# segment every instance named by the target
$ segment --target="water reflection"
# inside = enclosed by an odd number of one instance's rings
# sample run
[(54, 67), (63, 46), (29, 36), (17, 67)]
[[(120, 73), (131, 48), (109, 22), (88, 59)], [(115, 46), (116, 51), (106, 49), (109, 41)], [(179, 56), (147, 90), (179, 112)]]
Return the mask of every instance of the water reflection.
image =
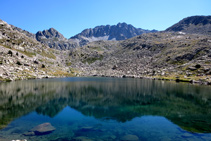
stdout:
[(61, 79), (31, 80), (27, 81), (20, 81), (8, 83), (0, 83), (0, 128), (4, 128), (12, 121), (17, 118), (27, 114), (33, 111), (41, 115), (45, 115), (50, 117), (54, 117), (60, 113), (64, 108), (68, 106), (75, 109), (85, 115), (94, 117), (101, 120), (107, 120), (111, 119), (123, 123), (127, 121), (131, 121), (132, 119), (146, 115), (163, 116), (187, 131), (203, 133), (210, 133), (211, 131), (211, 87), (205, 86), (200, 86), (188, 84), (150, 80), (138, 79), (128, 79), (106, 78), (63, 78)]

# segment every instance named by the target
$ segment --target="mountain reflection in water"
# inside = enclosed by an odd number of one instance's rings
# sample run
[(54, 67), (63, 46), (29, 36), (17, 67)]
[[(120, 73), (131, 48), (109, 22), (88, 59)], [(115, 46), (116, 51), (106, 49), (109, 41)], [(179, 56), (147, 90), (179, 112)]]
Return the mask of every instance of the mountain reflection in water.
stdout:
[(36, 80), (20, 81), (0, 84), (0, 128), (2, 129), (6, 127), (11, 121), (35, 111), (39, 114), (47, 116), (52, 118), (59, 114), (64, 108), (68, 106), (80, 112), (84, 115), (93, 117), (100, 120), (114, 120), (121, 123), (132, 120), (134, 118), (148, 115), (155, 116), (163, 116), (186, 131), (202, 133), (211, 133), (211, 87), (207, 86), (191, 85), (191, 84), (160, 81), (140, 79), (129, 79), (107, 78), (62, 78), (58, 79), (50, 79)]

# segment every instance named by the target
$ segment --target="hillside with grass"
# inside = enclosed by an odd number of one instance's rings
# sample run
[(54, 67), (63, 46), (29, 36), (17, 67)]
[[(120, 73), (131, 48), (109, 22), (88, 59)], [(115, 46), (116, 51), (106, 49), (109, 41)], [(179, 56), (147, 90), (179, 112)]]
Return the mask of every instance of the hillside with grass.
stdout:
[(9, 81), (13, 80), (17, 80), (33, 78), (40, 78), (47, 77), (62, 76), (71, 75), (69, 67), (66, 67), (65, 63), (62, 63), (63, 59), (61, 55), (62, 51), (51, 49), (47, 46), (34, 39), (35, 38), (24, 35), (29, 32), (20, 32), (24, 30), (18, 30), (12, 26), (1, 20), (0, 21), (0, 80)]
[(144, 77), (160, 79), (166, 79), (171, 80), (192, 82), (211, 83), (211, 38), (208, 36), (194, 34), (186, 34), (178, 32), (159, 32), (153, 33), (143, 34), (130, 39), (118, 42), (95, 42), (84, 47), (71, 52), (71, 56), (72, 60), (77, 60), (75, 67), (77, 67), (86, 75), (100, 76), (121, 77)]

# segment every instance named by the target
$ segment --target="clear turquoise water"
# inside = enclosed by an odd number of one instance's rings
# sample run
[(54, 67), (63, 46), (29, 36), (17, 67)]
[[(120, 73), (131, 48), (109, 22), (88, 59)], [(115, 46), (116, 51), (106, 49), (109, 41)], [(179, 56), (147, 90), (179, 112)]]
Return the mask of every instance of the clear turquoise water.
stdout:
[[(138, 79), (102, 78), (58, 78), (56, 79), (49, 79), (21, 81), (0, 84), (0, 140), (26, 139), (32, 141), (57, 141), (80, 140), (123, 140), (125, 135), (135, 135), (140, 140), (211, 140), (211, 86), (205, 86), (193, 85), (186, 83), (177, 83), (173, 82)], [(51, 123), (56, 129), (54, 132), (48, 134), (36, 136), (25, 136), (24, 134), (34, 127), (45, 122)]]

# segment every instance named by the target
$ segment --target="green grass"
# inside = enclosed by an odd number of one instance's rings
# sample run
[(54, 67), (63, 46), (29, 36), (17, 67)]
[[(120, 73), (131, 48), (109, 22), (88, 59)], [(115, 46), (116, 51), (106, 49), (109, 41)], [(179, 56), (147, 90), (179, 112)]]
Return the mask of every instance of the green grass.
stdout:
[(72, 63), (71, 62), (67, 62), (66, 64), (67, 66), (71, 66)]
[(16, 51), (21, 52), (21, 53), (27, 55), (25, 56), (31, 57), (36, 56), (36, 53), (24, 51), (19, 50), (15, 49)]
[(5, 45), (0, 44), (0, 45), (4, 47), (12, 50), (17, 51), (29, 57), (37, 56), (36, 55), (36, 53), (24, 51), (13, 48)]
[(42, 56), (47, 57), (51, 59), (56, 59), (56, 56), (52, 53), (51, 52), (47, 53), (44, 51), (42, 51), (41, 54)]
[(100, 57), (91, 57), (84, 60), (81, 62), (85, 63), (88, 62), (86, 63), (91, 64), (98, 60), (102, 61), (101, 60), (103, 59), (103, 55), (98, 56)]

